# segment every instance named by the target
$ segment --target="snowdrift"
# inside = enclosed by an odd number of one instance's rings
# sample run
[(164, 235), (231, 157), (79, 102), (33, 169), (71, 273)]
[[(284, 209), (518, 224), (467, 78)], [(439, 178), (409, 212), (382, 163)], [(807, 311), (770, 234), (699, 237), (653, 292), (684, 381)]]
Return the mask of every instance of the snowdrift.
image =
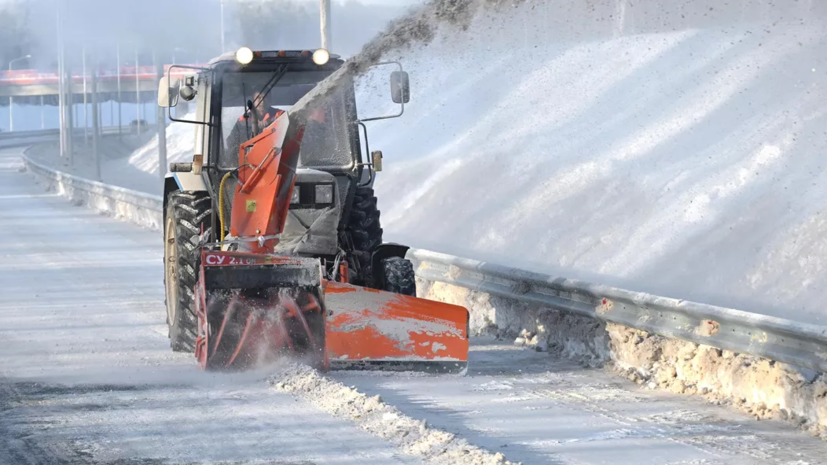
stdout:
[[(376, 181), (387, 239), (494, 262), (669, 296), (827, 324), (817, 300), (827, 289), (827, 179), (823, 173), (827, 133), (827, 6), (807, 0), (781, 6), (755, 0), (726, 4), (704, 0), (669, 6), (653, 1), (516, 2), (445, 0), (398, 20), (366, 47), (357, 60), (399, 59), (410, 73), (413, 97), (402, 118), (369, 124), (371, 148), (384, 150), (386, 169)], [(359, 87), (360, 114), (389, 110), (386, 78), (366, 77)], [(192, 151), (192, 127), (174, 123), (168, 130), (170, 161), (185, 160)], [(144, 171), (157, 172), (156, 141), (130, 157), (130, 163)]]
[(411, 74), (412, 100), (403, 117), (370, 126), (371, 148), (384, 150), (386, 171), (376, 181), (387, 239), (404, 241), (421, 247), (680, 298), (826, 323), (819, 299), (827, 289), (827, 178), (824, 169), (827, 140), (827, 33), (823, 8), (803, 1), (788, 9), (744, 2), (728, 11), (709, 1), (673, 7), (646, 1), (632, 8), (620, 1), (502, 5), (473, 3), (436, 27), (425, 39), (384, 56), (402, 61)]
[[(177, 122), (172, 122), (166, 128), (167, 162), (182, 162), (191, 161), (194, 148), (195, 128), (193, 124)], [(129, 156), (128, 164), (142, 171), (160, 176), (159, 170), (158, 147), (158, 136), (155, 135), (152, 140)], [(194, 119), (194, 113), (179, 118), (186, 119)]]

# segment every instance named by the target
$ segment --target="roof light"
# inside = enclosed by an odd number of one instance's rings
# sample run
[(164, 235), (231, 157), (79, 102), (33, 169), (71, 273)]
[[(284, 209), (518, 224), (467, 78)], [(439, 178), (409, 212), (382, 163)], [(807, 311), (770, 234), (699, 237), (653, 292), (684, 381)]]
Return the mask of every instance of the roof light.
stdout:
[(242, 65), (246, 65), (250, 63), (253, 59), (254, 55), (253, 51), (248, 47), (242, 47), (238, 49), (235, 55), (236, 60)]
[(330, 55), (328, 51), (324, 49), (317, 49), (313, 54), (312, 58), (314, 63), (321, 66), (325, 64), (329, 61)]

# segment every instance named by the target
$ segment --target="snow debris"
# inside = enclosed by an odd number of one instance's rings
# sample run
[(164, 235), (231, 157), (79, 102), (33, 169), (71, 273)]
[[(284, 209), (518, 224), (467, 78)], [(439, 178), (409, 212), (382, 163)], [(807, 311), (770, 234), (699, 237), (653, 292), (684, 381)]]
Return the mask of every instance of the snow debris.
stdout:
[(407, 454), (423, 457), (428, 463), (458, 465), (505, 465), (514, 463), (507, 460), (502, 453), (488, 451), (473, 445), (451, 433), (428, 426), (426, 421), (411, 418), (383, 401), (380, 395), (368, 396), (350, 387), (324, 376), (312, 368), (298, 364), (288, 364), (270, 379), (270, 383), (279, 391), (291, 393), (311, 403), (316, 407), (337, 417), (355, 422), (360, 428), (374, 435), (391, 442)]
[(518, 346), (536, 344), (554, 355), (576, 360), (585, 366), (596, 367), (605, 366), (634, 382), (650, 389), (659, 388), (680, 394), (699, 395), (713, 403), (731, 405), (759, 419), (770, 418), (784, 420), (827, 440), (827, 374), (805, 369), (758, 357), (665, 337), (583, 316), (569, 314), (443, 283), (430, 282), (418, 278), (417, 285), (420, 297), (466, 306), (471, 313), (471, 334), (492, 334), (501, 339), (512, 339)]

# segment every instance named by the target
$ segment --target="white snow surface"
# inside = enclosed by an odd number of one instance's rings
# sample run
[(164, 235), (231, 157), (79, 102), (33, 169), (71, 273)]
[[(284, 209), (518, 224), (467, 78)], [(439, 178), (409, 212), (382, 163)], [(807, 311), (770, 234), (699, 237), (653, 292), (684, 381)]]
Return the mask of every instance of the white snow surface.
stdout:
[[(641, 291), (819, 323), (827, 323), (819, 298), (827, 291), (827, 180), (824, 157), (827, 141), (827, 10), (818, 2), (760, 2), (748, 0), (741, 2), (577, 2), (525, 2), (479, 11), (465, 31), (444, 24), (430, 43), (388, 53), (385, 58), (400, 60), (410, 73), (412, 98), (403, 117), (369, 125), (371, 148), (384, 150), (385, 169), (376, 182), (386, 239), (453, 254)], [(386, 83), (366, 86), (387, 101)]]
[[(384, 150), (386, 168), (376, 182), (386, 239), (463, 256), (662, 295), (818, 323), (827, 323), (818, 301), (827, 288), (827, 221), (822, 213), (827, 197), (822, 153), (827, 147), (827, 9), (812, 1), (777, 4), (748, 0), (736, 4), (702, 1), (665, 6), (659, 2), (524, 2), (483, 8), (471, 0), (464, 29), (442, 21), (432, 40), (387, 52), (385, 58), (401, 60), (411, 77), (412, 99), (402, 118), (369, 123), (371, 148)], [(362, 81), (358, 98), (361, 117), (397, 110), (388, 104), (386, 72)], [(177, 122), (168, 127), (168, 157), (171, 162), (188, 159), (192, 149), (192, 126)], [(140, 170), (157, 173), (156, 140), (129, 157), (129, 163)]]

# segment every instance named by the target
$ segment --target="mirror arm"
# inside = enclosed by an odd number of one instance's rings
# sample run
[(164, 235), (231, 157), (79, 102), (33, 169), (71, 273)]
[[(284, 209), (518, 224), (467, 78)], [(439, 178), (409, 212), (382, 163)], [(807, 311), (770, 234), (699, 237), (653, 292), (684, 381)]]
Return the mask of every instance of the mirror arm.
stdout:
[(360, 119), (359, 122), (366, 122), (379, 120), (390, 119), (396, 118), (402, 116), (404, 113), (404, 108), (405, 104), (404, 103), (400, 103), (400, 109), (399, 113), (391, 115), (381, 116), (377, 117), (373, 117), (364, 119)]
[(367, 128), (362, 121), (357, 121), (354, 123), (358, 125), (357, 131), (362, 128), (364, 134), (366, 155), (369, 159), (369, 163), (362, 163), (361, 165), (368, 168), (369, 176), (368, 181), (364, 184), (358, 184), (359, 187), (369, 186), (373, 182), (374, 174), (373, 165), (373, 161), (369, 146)]

